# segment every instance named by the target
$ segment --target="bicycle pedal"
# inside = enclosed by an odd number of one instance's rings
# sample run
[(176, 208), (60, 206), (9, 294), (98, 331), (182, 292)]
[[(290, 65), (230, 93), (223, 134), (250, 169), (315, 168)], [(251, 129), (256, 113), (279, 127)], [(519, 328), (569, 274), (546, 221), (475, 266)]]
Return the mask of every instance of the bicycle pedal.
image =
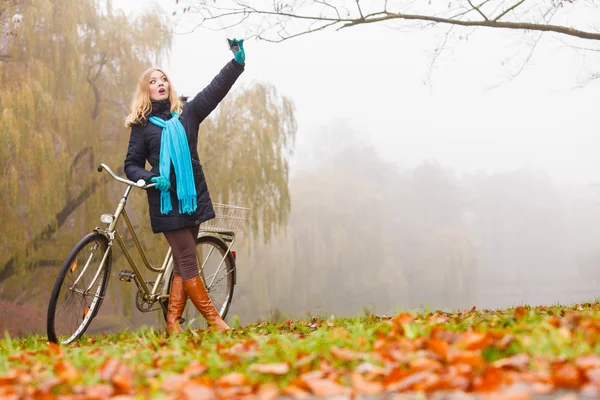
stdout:
[(119, 272), (118, 277), (120, 281), (127, 282), (131, 282), (135, 277), (133, 271), (127, 270), (123, 270)]

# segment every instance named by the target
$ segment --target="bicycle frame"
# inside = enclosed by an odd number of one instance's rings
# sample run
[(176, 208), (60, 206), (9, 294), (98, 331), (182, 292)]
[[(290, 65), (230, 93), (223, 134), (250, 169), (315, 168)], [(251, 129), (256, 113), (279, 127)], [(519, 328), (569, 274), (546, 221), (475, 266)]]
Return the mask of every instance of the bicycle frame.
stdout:
[[(133, 278), (136, 284), (144, 293), (144, 300), (158, 302), (166, 313), (167, 309), (161, 300), (166, 295), (167, 290), (163, 290), (161, 294), (158, 294), (159, 287), (164, 276), (168, 276), (172, 269), (172, 251), (170, 247), (160, 268), (156, 268), (150, 264), (125, 209), (128, 197), (133, 186), (135, 186), (146, 189), (154, 186), (154, 184), (146, 185), (143, 181), (136, 183), (120, 178), (113, 173), (107, 165), (101, 164), (98, 169), (99, 172), (104, 169), (115, 179), (128, 185), (116, 209), (114, 214), (102, 215), (111, 219), (105, 230), (97, 227), (93, 230), (109, 239), (108, 240), (108, 248), (103, 257), (98, 271), (89, 286), (88, 290), (95, 284), (109, 252), (116, 241), (132, 269), (134, 276)], [(126, 226), (134, 242), (136, 248), (146, 268), (153, 272), (158, 273), (152, 288), (147, 285), (139, 269), (121, 235), (116, 227), (121, 217), (125, 222)]]
[[(121, 270), (118, 275), (119, 280), (129, 282), (134, 281), (137, 287), (134, 304), (141, 313), (162, 310), (164, 319), (168, 320), (168, 305), (174, 267), (173, 252), (169, 245), (160, 267), (151, 264), (126, 210), (127, 201), (133, 187), (144, 189), (155, 188), (156, 184), (148, 184), (141, 178), (137, 183), (118, 176), (105, 164), (99, 164), (98, 172), (106, 171), (117, 181), (127, 184), (113, 214), (102, 214), (100, 220), (104, 225), (97, 226), (77, 242), (63, 263), (54, 284), (48, 305), (47, 325), (48, 339), (55, 343), (68, 344), (81, 337), (97, 314), (105, 297), (110, 275), (113, 245), (117, 243), (131, 268)], [(242, 230), (249, 208), (213, 202), (214, 214), (211, 219), (203, 222), (197, 221), (198, 233), (195, 244), (198, 272), (213, 304), (222, 318), (226, 317), (230, 307), (236, 282), (236, 252), (232, 250), (236, 238), (235, 232)], [(138, 259), (134, 260), (131, 243), (127, 243), (117, 226), (123, 220), (143, 264), (154, 275), (146, 277)], [(189, 327), (196, 326), (194, 321), (203, 313), (203, 307), (190, 307), (190, 311), (179, 317), (178, 324), (183, 325), (190, 318)], [(64, 309), (76, 309), (64, 318)], [(66, 341), (58, 338), (70, 334)]]
[[(86, 291), (92, 287), (98, 278), (112, 245), (116, 241), (132, 269), (135, 283), (144, 293), (144, 300), (154, 302), (158, 301), (166, 314), (166, 306), (162, 300), (168, 298), (168, 285), (162, 283), (164, 277), (170, 277), (173, 267), (172, 249), (169, 248), (160, 268), (153, 267), (148, 260), (126, 211), (127, 200), (133, 186), (146, 189), (156, 186), (154, 184), (146, 185), (144, 181), (133, 182), (116, 176), (109, 167), (101, 163), (98, 169), (99, 173), (104, 169), (115, 179), (128, 185), (113, 215), (103, 215), (110, 217), (111, 221), (105, 229), (97, 227), (93, 230), (108, 238), (108, 247), (103, 257), (98, 271)], [(122, 217), (145, 267), (153, 272), (158, 273), (152, 288), (147, 285), (140, 271), (116, 226)], [(198, 237), (207, 236), (212, 236), (224, 242), (229, 242), (228, 248), (215, 273), (212, 281), (208, 284), (204, 275), (205, 264), (208, 257), (204, 259), (200, 267), (201, 277), (207, 288), (210, 287), (230, 252), (235, 241), (235, 235), (204, 231), (199, 233)], [(81, 275), (82, 276), (89, 263), (89, 259)], [(234, 284), (236, 279), (234, 270)], [(160, 294), (158, 292), (161, 285)]]

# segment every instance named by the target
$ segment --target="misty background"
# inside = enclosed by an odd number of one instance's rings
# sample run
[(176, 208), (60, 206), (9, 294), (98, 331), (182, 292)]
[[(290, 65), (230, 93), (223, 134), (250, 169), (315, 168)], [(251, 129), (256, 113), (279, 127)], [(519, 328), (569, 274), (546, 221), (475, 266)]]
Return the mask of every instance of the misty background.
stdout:
[[(531, 54), (531, 46), (538, 36), (509, 30), (451, 28), (444, 26), (408, 30), (395, 23), (352, 27), (336, 32), (321, 32), (274, 44), (252, 39), (246, 41), (247, 67), (237, 85), (268, 81), (294, 101), (298, 123), (297, 143), (291, 160), (291, 220), (279, 243), (256, 250), (247, 263), (240, 250), (240, 284), (231, 311), (258, 318), (265, 315), (246, 293), (263, 291), (272, 307), (297, 317), (310, 309), (349, 315), (368, 307), (381, 314), (404, 308), (504, 307), (519, 304), (564, 303), (594, 299), (598, 289), (596, 280), (600, 200), (599, 115), (598, 108), (597, 54), (580, 50), (599, 46), (545, 34)], [(197, 27), (193, 16), (176, 19), (174, 50), (166, 64), (177, 88), (193, 93), (206, 83), (198, 75), (209, 76), (219, 69), (225, 48), (225, 37), (240, 37), (243, 26), (215, 32)], [(593, 14), (576, 10), (569, 15), (571, 22), (593, 23)], [(178, 8), (170, 1), (155, 3), (169, 13)], [(149, 6), (144, 2), (130, 8), (134, 12)], [(445, 50), (435, 57), (445, 40)]]
[[(294, 318), (317, 314), (344, 316), (368, 311), (387, 315), (403, 310), (511, 307), (518, 304), (552, 304), (595, 300), (600, 288), (600, 185), (598, 80), (590, 79), (599, 72), (597, 52), (583, 51), (557, 35), (544, 35), (530, 54), (535, 35), (496, 29), (452, 29), (444, 51), (435, 56), (450, 29), (445, 26), (410, 31), (389, 23), (314, 34), (275, 44), (249, 39), (244, 42), (248, 65), (233, 90), (239, 92), (265, 82), (294, 103), (297, 128), (294, 147), (289, 158), (289, 219), (267, 242), (248, 233), (237, 243), (238, 279), (229, 316), (237, 315), (243, 324), (266, 319)], [(203, 88), (231, 57), (224, 38), (241, 36), (235, 29), (214, 32), (199, 28), (189, 34), (192, 21), (176, 20), (171, 52), (160, 56), (158, 63), (168, 73), (178, 93), (192, 96)], [(155, 324), (159, 314), (139, 314), (134, 305), (135, 287), (118, 282), (115, 274), (128, 266), (116, 250), (108, 298), (89, 331), (134, 328), (143, 324)], [(23, 324), (17, 332), (43, 331), (49, 286), (30, 296), (14, 295), (3, 281), (0, 294), (21, 312), (28, 307), (32, 324)], [(97, 217), (115, 205), (122, 188), (114, 186), (101, 193), (109, 206), (73, 214), (70, 230), (62, 240), (67, 251), (77, 238), (98, 224)], [(132, 17), (156, 7), (170, 17), (175, 1), (152, 2), (137, 0), (113, 5)], [(137, 228), (149, 230), (143, 196), (138, 194), (139, 214), (132, 217)], [(107, 147), (97, 160), (113, 148), (115, 168), (125, 155), (125, 145)], [(52, 281), (56, 271), (46, 267), (35, 279)], [(158, 247), (153, 262), (166, 243), (161, 235), (147, 239)], [(52, 242), (39, 252), (51, 252)], [(28, 282), (26, 277), (17, 275), (18, 282)], [(580, 40), (579, 46), (593, 46)]]

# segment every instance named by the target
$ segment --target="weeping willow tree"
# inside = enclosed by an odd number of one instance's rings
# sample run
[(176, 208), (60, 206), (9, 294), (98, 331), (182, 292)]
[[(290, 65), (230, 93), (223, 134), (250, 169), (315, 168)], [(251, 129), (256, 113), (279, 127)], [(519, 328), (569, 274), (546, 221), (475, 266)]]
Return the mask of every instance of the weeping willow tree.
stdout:
[(338, 128), (328, 140), (326, 132), (319, 132), (318, 154), (309, 163), (308, 170), (297, 173), (291, 183), (292, 208), (287, 229), (275, 236), (270, 246), (259, 246), (250, 254), (238, 252), (238, 285), (230, 313), (241, 315), (246, 322), (261, 318), (301, 317), (307, 313), (331, 312), (337, 315), (355, 315), (366, 309), (378, 313), (391, 314), (402, 309), (426, 306), (437, 308), (471, 307), (475, 299), (478, 274), (476, 247), (462, 219), (464, 188), (437, 164), (425, 164), (417, 168), (400, 171), (392, 164), (381, 159), (373, 149), (360, 143), (352, 143), (352, 130)]
[(397, 193), (392, 197), (396, 212), (390, 215), (390, 222), (397, 228), (389, 232), (389, 239), (397, 244), (398, 256), (404, 259), (404, 268), (409, 286), (409, 304), (413, 307), (448, 308), (472, 307), (476, 294), (476, 286), (478, 270), (475, 246), (463, 220), (465, 208), (465, 192), (460, 181), (439, 164), (427, 162), (405, 173), (405, 190), (401, 193)]
[[(92, 216), (96, 219), (107, 198), (104, 188), (107, 179), (92, 172), (100, 161), (115, 166), (122, 166), (123, 152), (114, 150), (126, 148), (128, 137), (121, 122), (137, 78), (142, 70), (167, 54), (171, 44), (171, 36), (165, 33), (165, 21), (158, 13), (152, 12), (133, 19), (113, 9), (110, 1), (29, 0), (3, 2), (0, 17), (0, 173), (4, 188), (0, 195), (3, 206), (0, 221), (5, 233), (0, 240), (0, 282), (21, 271), (36, 257), (36, 265), (44, 264), (43, 258), (56, 257), (62, 259), (81, 234), (80, 224), (89, 230), (92, 226), (83, 222)], [(53, 245), (40, 260), (34, 253), (49, 242)], [(76, 211), (82, 215), (78, 222), (69, 217)], [(60, 238), (54, 234), (61, 229)]]
[(251, 207), (250, 218), (250, 225), (253, 236), (261, 235), (267, 243), (279, 227), (286, 225), (291, 206), (288, 186), (289, 170), (288, 160), (292, 153), (297, 129), (292, 100), (278, 95), (274, 87), (266, 84), (258, 83), (227, 98), (221, 105), (213, 117), (204, 122), (200, 127), (198, 151), (205, 171), (210, 192), (214, 201)]
[[(299, 317), (307, 313), (332, 312), (338, 315), (358, 313), (365, 307), (378, 312), (391, 312), (390, 305), (405, 305), (407, 298), (407, 289), (401, 260), (394, 258), (394, 249), (386, 240), (389, 215), (387, 194), (397, 174), (391, 166), (379, 159), (372, 149), (351, 147), (328, 159), (323, 158), (308, 171), (298, 173), (291, 182), (292, 207), (287, 227), (275, 236), (269, 246), (257, 246), (252, 253), (238, 252), (239, 265), (238, 282), (231, 312), (242, 316), (247, 323), (258, 318), (277, 318), (281, 315)], [(335, 153), (337, 141), (332, 140), (328, 147), (318, 148), (330, 154)], [(347, 139), (351, 133), (345, 130), (338, 136)]]
[[(0, 195), (3, 206), (0, 217), (5, 233), (0, 240), (0, 283), (16, 276), (16, 285), (4, 284), (0, 290), (0, 297), (14, 299), (22, 292), (26, 302), (36, 290), (41, 300), (47, 300), (48, 285), (31, 285), (27, 273), (35, 266), (35, 279), (53, 282), (58, 267), (79, 238), (99, 224), (100, 213), (113, 211), (124, 187), (94, 170), (101, 161), (121, 173), (129, 136), (122, 123), (138, 77), (142, 71), (164, 59), (171, 47), (171, 36), (165, 32), (167, 23), (159, 13), (151, 12), (134, 19), (112, 9), (110, 2), (83, 1), (79, 2), (33, 0), (29, 2), (3, 2), (0, 12), (0, 177), (6, 186)], [(199, 148), (213, 198), (218, 201), (252, 207), (250, 225), (254, 234), (268, 240), (277, 227), (285, 224), (290, 210), (288, 187), (288, 158), (292, 153), (296, 128), (293, 103), (268, 85), (258, 84), (231, 94), (202, 126)], [(153, 235), (149, 227), (147, 203), (143, 191), (135, 191), (130, 198), (128, 210), (151, 261), (158, 264), (168, 247), (162, 235)], [(121, 300), (111, 306), (105, 301), (104, 307), (121, 313)]]
[(292, 282), (307, 281), (303, 288), (297, 288), (301, 303), (339, 314), (358, 312), (364, 307), (381, 311), (387, 304), (403, 304), (405, 289), (401, 263), (391, 264), (391, 254), (385, 243), (386, 212), (387, 201), (381, 189), (388, 185), (393, 173), (377, 156), (371, 148), (361, 149), (347, 149), (332, 160), (330, 164), (295, 181), (294, 194), (293, 228), (292, 234), (294, 269)]

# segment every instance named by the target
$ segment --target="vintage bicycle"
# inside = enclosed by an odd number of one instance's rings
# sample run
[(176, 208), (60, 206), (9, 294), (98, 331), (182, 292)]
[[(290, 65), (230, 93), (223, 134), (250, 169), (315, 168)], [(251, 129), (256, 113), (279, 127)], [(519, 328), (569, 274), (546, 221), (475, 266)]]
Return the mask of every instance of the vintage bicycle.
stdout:
[[(115, 242), (119, 245), (132, 270), (121, 270), (118, 275), (120, 281), (133, 282), (138, 286), (135, 301), (136, 308), (142, 312), (161, 310), (166, 320), (169, 293), (173, 274), (172, 250), (170, 246), (160, 268), (153, 266), (148, 260), (126, 211), (127, 200), (132, 188), (147, 189), (153, 188), (155, 184), (148, 184), (143, 180), (135, 182), (119, 177), (106, 164), (100, 164), (98, 172), (107, 171), (111, 177), (127, 186), (114, 214), (102, 214), (100, 219), (105, 226), (95, 228), (75, 245), (62, 265), (54, 284), (49, 303), (47, 317), (47, 332), (49, 341), (66, 345), (82, 337), (99, 311), (106, 294), (112, 266), (112, 249)], [(224, 320), (227, 314), (231, 303), (236, 282), (236, 253), (233, 247), (236, 240), (235, 233), (243, 228), (249, 208), (214, 203), (216, 218), (200, 224), (196, 248), (200, 275), (215, 306)], [(123, 219), (142, 261), (146, 268), (157, 275), (151, 281), (145, 280), (130, 253), (122, 235), (117, 228), (117, 223)], [(202, 324), (202, 317), (189, 301), (179, 324), (189, 323)]]

